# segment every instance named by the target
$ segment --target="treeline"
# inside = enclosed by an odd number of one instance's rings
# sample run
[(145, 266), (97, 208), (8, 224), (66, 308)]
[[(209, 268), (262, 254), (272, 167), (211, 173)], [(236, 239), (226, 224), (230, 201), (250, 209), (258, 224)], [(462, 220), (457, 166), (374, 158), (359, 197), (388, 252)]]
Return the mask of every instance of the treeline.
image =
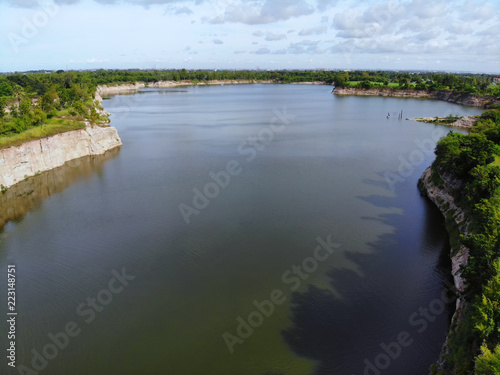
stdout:
[(450, 354), (446, 362), (453, 365), (451, 371), (455, 374), (493, 375), (500, 373), (500, 156), (500, 109), (485, 111), (468, 135), (450, 133), (439, 141), (436, 148), (436, 159), (433, 165), (435, 179), (439, 180), (440, 176), (453, 176), (460, 181), (460, 186), (453, 193), (458, 206), (465, 210), (470, 232), (466, 237), (461, 236), (458, 240), (470, 249), (470, 256), (463, 272), (466, 282), (465, 298), (468, 303), (464, 316), (464, 320), (459, 322), (457, 327), (450, 335)]
[(451, 74), (424, 72), (420, 73), (376, 71), (233, 71), (188, 71), (184, 69), (167, 71), (150, 70), (140, 71), (128, 70), (124, 71), (116, 70), (101, 70), (94, 72), (89, 72), (96, 84), (146, 82), (146, 83), (164, 80), (169, 81), (178, 81), (189, 80), (195, 83), (199, 82), (217, 80), (261, 80), (279, 83), (323, 82), (341, 87), (358, 87), (362, 88), (383, 87), (390, 87), (400, 89), (433, 90), (450, 90), (462, 93), (489, 95), (495, 96), (500, 95), (500, 86), (493, 85), (494, 76), (479, 74)]
[(445, 90), (449, 90), (460, 93), (478, 95), (487, 95), (496, 96), (500, 95), (500, 86), (494, 85), (494, 76), (490, 75), (454, 74), (424, 72), (420, 73), (396, 72), (376, 72), (357, 71), (353, 72), (342, 72), (336, 73), (335, 84), (340, 87), (355, 87), (365, 89), (380, 87), (384, 87), (405, 90), (409, 89), (430, 91)]
[(42, 74), (13, 74), (0, 77), (0, 136), (18, 134), (30, 129), (48, 124), (73, 124), (87, 120), (96, 123), (103, 119), (97, 112), (93, 100), (95, 85), (90, 76), (73, 72), (64, 73)]
[(0, 75), (0, 137), (19, 133), (48, 124), (74, 124), (87, 120), (94, 123), (102, 120), (95, 108), (92, 98), (98, 85), (144, 82), (149, 83), (160, 81), (190, 82), (194, 84), (219, 80), (243, 80), (266, 81), (277, 83), (321, 82), (338, 86), (351, 86), (364, 88), (383, 87), (402, 89), (431, 90), (450, 90), (465, 93), (498, 96), (500, 92), (500, 85), (493, 85), (493, 76), (487, 75), (367, 71), (228, 71), (182, 70), (129, 70), (63, 71), (47, 73), (9, 74)]

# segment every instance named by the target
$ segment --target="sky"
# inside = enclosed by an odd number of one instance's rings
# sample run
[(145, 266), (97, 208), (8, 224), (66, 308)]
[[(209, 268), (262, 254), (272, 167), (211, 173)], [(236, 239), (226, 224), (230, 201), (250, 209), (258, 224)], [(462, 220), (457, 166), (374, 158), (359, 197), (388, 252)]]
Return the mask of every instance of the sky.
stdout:
[(157, 69), (367, 69), (453, 71), (500, 73), (500, 0), (258, 0), (0, 0), (0, 72), (46, 69), (124, 69), (128, 68)]

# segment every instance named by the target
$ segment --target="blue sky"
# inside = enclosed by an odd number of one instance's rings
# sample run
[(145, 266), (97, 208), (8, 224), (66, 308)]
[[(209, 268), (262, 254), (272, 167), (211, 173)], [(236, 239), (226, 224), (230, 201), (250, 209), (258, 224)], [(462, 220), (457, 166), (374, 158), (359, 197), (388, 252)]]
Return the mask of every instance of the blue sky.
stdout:
[(219, 69), (400, 69), (500, 72), (500, 0), (395, 0), (389, 1), (371, 0), (142, 0), (0, 0), (0, 72), (36, 69), (96, 69), (100, 68)]

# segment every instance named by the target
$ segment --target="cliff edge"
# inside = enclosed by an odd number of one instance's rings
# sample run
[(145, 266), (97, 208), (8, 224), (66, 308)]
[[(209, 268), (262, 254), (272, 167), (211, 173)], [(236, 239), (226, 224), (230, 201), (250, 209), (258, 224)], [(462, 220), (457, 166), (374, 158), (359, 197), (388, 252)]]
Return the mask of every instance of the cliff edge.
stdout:
[[(108, 126), (103, 127), (87, 123), (85, 128), (57, 134), (49, 137), (27, 142), (21, 145), (0, 150), (0, 186), (4, 189), (10, 187), (27, 178), (46, 171), (63, 166), (66, 162), (86, 156), (101, 155), (110, 150), (123, 145), (116, 129)], [(100, 107), (102, 100), (101, 96), (96, 91), (95, 101), (96, 109), (100, 114), (107, 115)]]
[[(463, 209), (457, 206), (453, 193), (462, 187), (462, 182), (451, 175), (447, 174), (441, 174), (432, 166), (425, 170), (419, 182), (419, 188), (422, 194), (430, 199), (437, 207), (445, 218), (446, 226), (451, 237), (453, 233), (458, 233), (465, 236), (469, 234), (469, 230), (470, 224)], [(465, 287), (465, 281), (462, 275), (462, 266), (466, 266), (469, 255), (469, 249), (463, 245), (458, 241), (451, 240), (451, 252), (452, 274), (457, 295), (456, 305), (456, 309), (451, 322), (449, 333), (443, 346), (437, 366), (438, 371), (444, 371), (446, 367), (445, 358), (449, 351), (449, 342), (450, 334), (455, 331), (457, 323), (463, 319), (463, 315), (465, 311), (466, 303), (463, 294)]]
[(431, 91), (411, 90), (400, 90), (388, 88), (374, 88), (366, 89), (347, 87), (344, 88), (338, 87), (334, 89), (333, 94), (338, 95), (372, 96), (392, 97), (411, 98), (434, 99), (441, 100), (462, 105), (483, 108), (490, 104), (500, 104), (500, 100), (496, 98), (475, 96), (474, 95), (458, 93), (446, 90)]
[(59, 167), (71, 160), (86, 156), (99, 155), (103, 154), (107, 151), (122, 145), (116, 129), (112, 127), (103, 127), (88, 125), (85, 129), (76, 130), (58, 134), (47, 138), (27, 142), (19, 146), (9, 148), (0, 150), (0, 184), (7, 188), (33, 175)]

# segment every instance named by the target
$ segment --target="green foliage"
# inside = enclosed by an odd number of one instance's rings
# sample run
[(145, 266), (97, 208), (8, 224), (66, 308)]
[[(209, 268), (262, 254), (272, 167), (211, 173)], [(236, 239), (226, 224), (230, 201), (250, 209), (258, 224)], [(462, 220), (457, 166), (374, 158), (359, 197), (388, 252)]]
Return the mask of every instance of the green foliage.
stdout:
[(492, 110), (486, 111), (482, 114), (476, 125), (471, 129), (471, 133), (480, 133), (484, 134), (487, 138), (498, 145), (500, 145), (500, 110), (496, 109), (497, 110)]
[(476, 362), (475, 375), (500, 375), (500, 345), (495, 348), (493, 352), (484, 344), (481, 347), (481, 354), (476, 358)]
[(13, 90), (9, 82), (4, 77), (0, 77), (0, 97), (5, 97), (10, 96), (13, 94)]
[(461, 241), (469, 250), (468, 262), (463, 268), (463, 275), (466, 281), (465, 299), (472, 304), (471, 313), (464, 314), (464, 320), (459, 322), (456, 330), (457, 334), (450, 336), (450, 354), (448, 361), (453, 368), (452, 372), (456, 374), (493, 374), (500, 375), (500, 303), (500, 168), (497, 164), (499, 149), (500, 110), (485, 111), (469, 135), (451, 133), (439, 141), (435, 150), (436, 160), (433, 166), (435, 170), (444, 175), (451, 175), (462, 181), (462, 188), (454, 192), (455, 201), (465, 212), (470, 223), (468, 236), (461, 237)]
[(348, 72), (344, 72), (340, 73), (337, 73), (334, 77), (334, 84), (339, 87), (343, 87), (347, 86), (348, 83), (350, 78)]
[(497, 148), (493, 142), (487, 139), (485, 135), (481, 133), (466, 135), (450, 132), (447, 136), (441, 139), (438, 143), (435, 150), (436, 156), (436, 162), (441, 169), (452, 173), (457, 177), (466, 181), (474, 178), (470, 175), (470, 171), (477, 166), (484, 166), (494, 161)]
[(469, 171), (470, 181), (465, 186), (465, 191), (469, 201), (475, 203), (483, 199), (488, 199), (492, 197), (500, 186), (500, 169), (498, 166), (488, 165), (478, 165)]
[(359, 83), (359, 87), (365, 89), (370, 89), (372, 86), (370, 82), (371, 81), (365, 80), (364, 80)]
[(500, 322), (500, 259), (497, 258), (494, 262), (493, 267), (494, 271), (494, 275), (483, 288), (482, 294), (474, 305), (474, 311), (475, 329), (479, 334), (480, 338), (490, 347), (494, 347), (499, 344)]
[[(24, 139), (28, 140), (82, 127), (82, 120), (87, 119), (97, 124), (103, 120), (94, 107), (93, 97), (96, 87), (94, 72), (60, 72), (49, 74), (13, 74), (0, 76), (0, 147), (17, 144)], [(36, 131), (35, 129), (49, 126), (47, 129)], [(53, 120), (64, 120), (56, 125)], [(26, 133), (26, 137), (18, 136)]]

